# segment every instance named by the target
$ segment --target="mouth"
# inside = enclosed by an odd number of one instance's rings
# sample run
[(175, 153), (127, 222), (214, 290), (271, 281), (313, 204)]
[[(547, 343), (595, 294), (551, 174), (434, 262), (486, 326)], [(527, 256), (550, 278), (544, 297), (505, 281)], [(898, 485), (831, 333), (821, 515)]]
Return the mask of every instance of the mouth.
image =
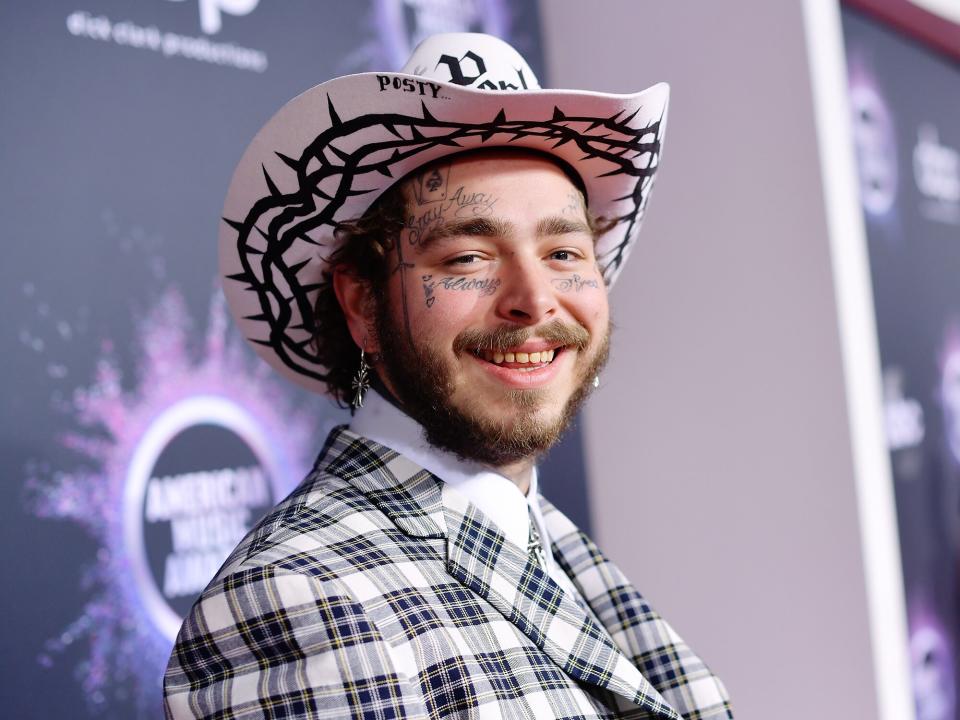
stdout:
[(497, 350), (474, 348), (470, 350), (471, 354), (477, 358), (491, 364), (522, 372), (531, 372), (551, 365), (559, 355), (565, 351), (565, 346), (558, 346), (539, 349), (532, 351), (528, 349), (507, 349)]

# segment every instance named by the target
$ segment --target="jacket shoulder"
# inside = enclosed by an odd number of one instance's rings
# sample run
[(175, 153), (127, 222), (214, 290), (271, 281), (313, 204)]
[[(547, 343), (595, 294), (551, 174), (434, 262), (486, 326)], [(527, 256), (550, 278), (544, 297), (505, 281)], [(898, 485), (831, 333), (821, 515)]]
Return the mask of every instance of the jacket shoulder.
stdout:
[(288, 498), (275, 507), (251, 530), (226, 561), (214, 581), (227, 576), (260, 567), (272, 566), (276, 569), (309, 574), (321, 580), (338, 576), (328, 571), (343, 544), (353, 538), (391, 532), (393, 525), (368, 497), (347, 480), (323, 470), (314, 470)]
[(290, 717), (362, 717), (368, 708), (354, 702), (361, 687), (377, 694), (384, 707), (393, 709), (395, 716), (416, 715), (417, 698), (410, 695), (407, 680), (395, 670), (389, 647), (360, 604), (342, 584), (269, 564), (239, 569), (222, 577), (208, 587), (184, 622), (164, 678), (164, 700), (167, 717), (258, 717), (262, 715)]

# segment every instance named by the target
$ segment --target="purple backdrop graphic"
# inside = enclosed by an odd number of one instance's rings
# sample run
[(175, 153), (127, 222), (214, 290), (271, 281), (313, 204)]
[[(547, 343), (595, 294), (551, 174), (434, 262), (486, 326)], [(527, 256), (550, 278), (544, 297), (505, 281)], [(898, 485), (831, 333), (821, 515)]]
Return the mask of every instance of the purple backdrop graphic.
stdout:
[[(396, 69), (421, 37), (439, 30), (482, 30), (508, 38), (544, 80), (535, 0), (372, 0), (368, 2), (221, 0), (89, 0), (79, 5), (56, 2), (4, 5), (0, 10), (0, 130), (4, 139), (4, 170), (0, 182), (6, 253), (0, 268), (0, 303), (3, 307), (2, 446), (6, 476), (2, 491), (5, 572), (2, 699), (4, 717), (160, 717), (160, 678), (181, 616), (242, 534), (301, 479), (331, 426), (347, 417), (323, 398), (310, 396), (272, 374), (246, 347), (226, 317), (215, 271), (218, 216), (233, 167), (256, 130), (286, 101), (321, 80), (349, 72)], [(548, 457), (543, 472), (547, 494), (584, 527), (588, 521), (579, 430)]]
[(960, 104), (960, 68), (954, 62), (930, 52), (850, 10), (843, 11), (854, 132), (861, 183), (861, 199), (866, 220), (883, 378), (887, 438), (892, 462), (908, 616), (909, 653), (918, 720), (955, 720), (960, 717), (957, 701), (960, 637), (960, 324)]

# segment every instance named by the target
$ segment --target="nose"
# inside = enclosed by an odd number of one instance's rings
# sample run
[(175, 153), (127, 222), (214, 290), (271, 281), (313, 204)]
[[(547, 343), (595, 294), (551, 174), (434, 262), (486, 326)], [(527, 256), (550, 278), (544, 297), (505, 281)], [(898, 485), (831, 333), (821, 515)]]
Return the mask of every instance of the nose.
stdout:
[(496, 309), (497, 316), (506, 321), (528, 325), (535, 325), (552, 318), (557, 312), (557, 302), (555, 290), (549, 281), (548, 273), (538, 258), (521, 258), (518, 254), (502, 267), (501, 276), (503, 283), (498, 293)]

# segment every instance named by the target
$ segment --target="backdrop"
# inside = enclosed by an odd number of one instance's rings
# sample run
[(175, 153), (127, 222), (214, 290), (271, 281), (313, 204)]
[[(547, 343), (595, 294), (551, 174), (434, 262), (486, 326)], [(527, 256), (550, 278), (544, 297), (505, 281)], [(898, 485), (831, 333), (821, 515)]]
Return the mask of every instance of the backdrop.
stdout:
[[(269, 373), (231, 329), (217, 286), (215, 250), (218, 216), (232, 169), (252, 135), (284, 102), (316, 83), (342, 73), (399, 68), (418, 39), (437, 30), (481, 30), (508, 38), (526, 57), (545, 85), (536, 3), (531, 0), (386, 0), (355, 2), (224, 0), (88, 0), (4, 5), (0, 11), (0, 132), (4, 146), (0, 193), (6, 256), (0, 267), (0, 307), (3, 313), (2, 456), (7, 477), (0, 487), (5, 560), (2, 705), (5, 717), (160, 717), (160, 678), (183, 614), (237, 541), (265, 510), (292, 489), (310, 465), (328, 428), (346, 418), (325, 399), (308, 396)], [(582, 526), (588, 523), (579, 429), (544, 463), (545, 492)]]
[(960, 267), (960, 67), (945, 56), (937, 55), (855, 10), (846, 9), (843, 22), (862, 203), (866, 228), (884, 391), (885, 421), (893, 474), (909, 636), (911, 675), (918, 720), (955, 720), (960, 717), (957, 701), (958, 673), (957, 650), (960, 645), (960, 307), (958, 276)]

